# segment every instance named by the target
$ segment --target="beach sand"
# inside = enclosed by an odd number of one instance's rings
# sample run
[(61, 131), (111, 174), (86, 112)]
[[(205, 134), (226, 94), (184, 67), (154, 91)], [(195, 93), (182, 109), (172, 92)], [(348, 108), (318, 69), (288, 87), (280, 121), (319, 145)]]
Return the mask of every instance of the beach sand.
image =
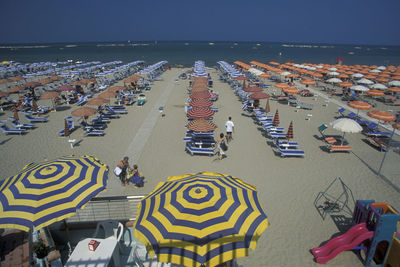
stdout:
[[(215, 133), (225, 132), (224, 124), (230, 115), (235, 125), (235, 131), (225, 158), (221, 162), (214, 160), (218, 157), (192, 156), (185, 152), (183, 138), (185, 134), (187, 121), (184, 109), (187, 93), (188, 80), (176, 80), (177, 76), (187, 69), (174, 68), (162, 74), (163, 80), (154, 82), (150, 91), (146, 91), (147, 103), (141, 107), (136, 106), (128, 107), (128, 114), (110, 122), (104, 137), (84, 137), (82, 129), (77, 129), (70, 137), (76, 140), (75, 148), (71, 149), (67, 138), (57, 136), (57, 132), (64, 127), (64, 119), (76, 106), (60, 108), (60, 111), (52, 112), (48, 123), (38, 124), (38, 128), (23, 136), (0, 135), (0, 167), (3, 179), (17, 173), (27, 164), (70, 154), (81, 155), (87, 154), (95, 156), (110, 167), (108, 189), (99, 196), (126, 195), (143, 195), (151, 192), (158, 182), (163, 181), (169, 176), (205, 171), (228, 174), (239, 178), (257, 187), (259, 198), (271, 224), (259, 239), (257, 247), (248, 257), (238, 259), (238, 263), (243, 266), (317, 266), (310, 251), (339, 232), (344, 224), (352, 216), (344, 213), (328, 215), (324, 221), (313, 205), (314, 200), (319, 192), (324, 190), (334, 178), (341, 177), (353, 192), (355, 199), (373, 199), (380, 202), (386, 202), (400, 209), (400, 193), (375, 174), (384, 154), (366, 144), (362, 134), (345, 134), (354, 151), (350, 153), (329, 153), (324, 150), (325, 145), (319, 138), (318, 125), (334, 121), (338, 107), (332, 103), (327, 104), (322, 97), (303, 99), (314, 104), (313, 111), (301, 110), (270, 100), (271, 114), (279, 110), (281, 126), (287, 128), (293, 120), (295, 139), (306, 153), (305, 158), (281, 158), (271, 144), (272, 140), (264, 136), (260, 126), (256, 125), (251, 117), (243, 114), (240, 103), (229, 85), (218, 80), (219, 73), (214, 69), (208, 69), (214, 81), (213, 90), (219, 93), (219, 100), (214, 103), (219, 110), (214, 117), (214, 121), (218, 126)], [(116, 164), (125, 155), (129, 156), (131, 165), (137, 164), (147, 180), (143, 188), (137, 189), (133, 186), (121, 187), (119, 180), (112, 172)], [(328, 266), (363, 266), (361, 262), (353, 252), (344, 252), (329, 262)], [(400, 174), (399, 154), (392, 153), (385, 164), (385, 171), (389, 173)], [(9, 110), (0, 116), (1, 121), (12, 114)], [(160, 103), (164, 106), (164, 118), (158, 111)], [(326, 131), (330, 134), (342, 134), (330, 128)], [(306, 120), (307, 114), (312, 114), (311, 120)], [(265, 100), (261, 100), (261, 105), (265, 106)], [(139, 132), (141, 139), (135, 138)], [(42, 105), (47, 102), (39, 101)]]

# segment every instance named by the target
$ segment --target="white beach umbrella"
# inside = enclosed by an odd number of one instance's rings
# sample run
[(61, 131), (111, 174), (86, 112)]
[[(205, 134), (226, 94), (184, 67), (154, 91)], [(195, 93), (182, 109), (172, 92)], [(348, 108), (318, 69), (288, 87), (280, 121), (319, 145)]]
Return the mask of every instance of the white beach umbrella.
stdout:
[(326, 74), (329, 76), (336, 76), (340, 74), (340, 73), (333, 71)]
[(361, 85), (357, 85), (350, 87), (351, 90), (365, 92), (370, 90), (366, 87)]
[(379, 73), (382, 72), (378, 69), (374, 69), (369, 72)]
[(319, 69), (324, 67), (321, 65), (317, 65), (316, 68), (320, 68)]
[(391, 86), (397, 86), (395, 87), (400, 86), (400, 81), (396, 80), (395, 80), (393, 81), (392, 81), (388, 83), (390, 87)]
[(330, 123), (333, 128), (342, 132), (343, 132), (342, 145), (343, 143), (343, 141), (345, 133), (358, 133), (362, 131), (363, 129), (357, 122), (351, 119), (347, 118), (340, 118)]
[(332, 67), (327, 70), (329, 70), (335, 72), (333, 71), (337, 71), (337, 69), (338, 68)]
[(386, 67), (384, 66), (380, 66), (376, 69), (382, 70), (386, 70)]
[(356, 73), (350, 76), (354, 77), (352, 78), (362, 78), (364, 75), (360, 73)]
[(370, 85), (374, 83), (373, 81), (372, 83), (372, 81), (368, 79), (363, 78), (361, 79), (357, 81), (355, 81), (359, 84), (365, 84)]
[(326, 82), (331, 83), (340, 83), (343, 81), (337, 78), (331, 78), (327, 80), (326, 81)]
[(371, 85), (370, 88), (375, 89), (383, 90), (388, 88), (384, 85), (380, 83), (378, 83)]
[(289, 72), (283, 72), (279, 74), (282, 76), (286, 76), (292, 74)]

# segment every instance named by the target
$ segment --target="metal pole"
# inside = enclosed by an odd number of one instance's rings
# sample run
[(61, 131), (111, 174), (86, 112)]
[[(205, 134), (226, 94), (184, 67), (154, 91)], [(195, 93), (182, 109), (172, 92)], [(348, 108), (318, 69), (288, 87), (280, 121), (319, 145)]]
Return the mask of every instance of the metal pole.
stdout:
[[(392, 133), (388, 142), (388, 146), (386, 150), (383, 158), (380, 165), (378, 172), (378, 176), (380, 176), (383, 165), (388, 152), (389, 152), (390, 146), (390, 144), (392, 140), (393, 136), (395, 132), (395, 128), (393, 126), (393, 130)], [(395, 123), (397, 124), (399, 120), (400, 119), (396, 119)]]

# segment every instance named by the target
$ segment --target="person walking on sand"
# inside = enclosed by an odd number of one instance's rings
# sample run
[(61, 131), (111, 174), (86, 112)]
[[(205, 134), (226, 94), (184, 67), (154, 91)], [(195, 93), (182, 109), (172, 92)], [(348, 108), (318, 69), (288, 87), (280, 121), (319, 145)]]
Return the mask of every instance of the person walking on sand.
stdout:
[(227, 145), (225, 144), (224, 135), (223, 133), (220, 133), (220, 136), (216, 143), (216, 147), (218, 147), (218, 151), (219, 155), (218, 157), (219, 161), (221, 161), (223, 157), (224, 154), (225, 156), (225, 152), (227, 149)]
[(127, 180), (127, 168), (129, 168), (129, 170), (133, 170), (133, 169), (129, 164), (129, 159), (126, 155), (117, 165), (122, 170), (120, 174), (119, 173), (119, 177), (121, 181), (121, 185), (123, 186), (127, 185), (128, 181)]
[(231, 117), (229, 117), (227, 122), (225, 123), (226, 129), (226, 135), (227, 143), (229, 143), (233, 138), (232, 139), (232, 134), (234, 130), (234, 124)]

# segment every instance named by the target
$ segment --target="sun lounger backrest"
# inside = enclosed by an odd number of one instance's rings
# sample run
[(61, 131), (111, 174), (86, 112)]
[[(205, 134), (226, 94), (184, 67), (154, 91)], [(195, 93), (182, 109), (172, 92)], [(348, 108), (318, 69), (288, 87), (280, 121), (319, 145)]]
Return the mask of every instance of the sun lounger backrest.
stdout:
[(328, 128), (327, 125), (323, 124), (318, 127), (318, 130), (322, 135), (324, 131)]

